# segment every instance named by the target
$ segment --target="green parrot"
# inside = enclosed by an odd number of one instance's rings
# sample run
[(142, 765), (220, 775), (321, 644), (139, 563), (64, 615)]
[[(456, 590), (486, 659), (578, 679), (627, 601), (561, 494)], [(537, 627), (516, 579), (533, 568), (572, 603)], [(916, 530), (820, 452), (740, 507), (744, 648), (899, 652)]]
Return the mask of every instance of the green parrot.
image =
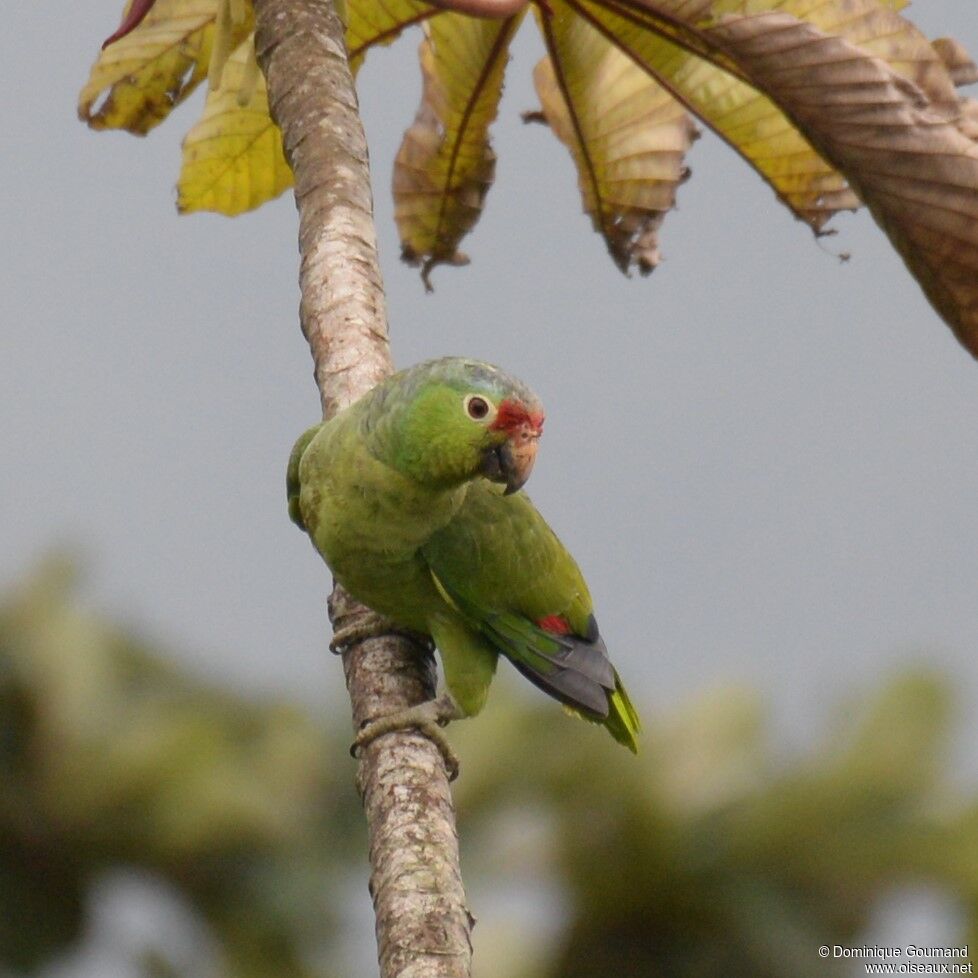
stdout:
[(588, 588), (576, 563), (521, 489), (532, 469), (544, 420), (541, 402), (529, 388), (492, 365), (468, 359), (444, 358), (422, 363), (387, 378), (350, 407), (300, 436), (289, 459), (287, 487), (290, 516), (310, 537), (338, 581), (356, 598), (403, 629), (431, 636), (440, 653), (447, 693), (429, 703), (377, 721), (361, 731), (357, 745), (396, 728), (420, 727), (437, 736), (436, 725), (478, 714), (484, 705), (500, 653), (536, 685), (581, 718), (604, 725), (616, 740), (635, 752), (640, 722), (599, 635)]

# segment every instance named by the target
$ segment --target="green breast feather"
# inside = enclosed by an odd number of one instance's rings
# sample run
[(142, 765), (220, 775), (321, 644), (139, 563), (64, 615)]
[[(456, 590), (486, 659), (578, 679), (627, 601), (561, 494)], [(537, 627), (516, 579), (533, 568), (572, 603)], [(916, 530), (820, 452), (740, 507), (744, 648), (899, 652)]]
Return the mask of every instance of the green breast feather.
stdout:
[(440, 650), (448, 690), (463, 715), (475, 715), (484, 703), (498, 655), (503, 655), (528, 679), (580, 717), (605, 725), (614, 738), (634, 751), (640, 722), (599, 635), (587, 586), (575, 562), (519, 486), (529, 473), (544, 419), (539, 402), (527, 387), (488, 364), (448, 357), (394, 375), (344, 412), (303, 434), (292, 451), (287, 478), (290, 516), (307, 532), (337, 579), (357, 598), (403, 626), (432, 634)]

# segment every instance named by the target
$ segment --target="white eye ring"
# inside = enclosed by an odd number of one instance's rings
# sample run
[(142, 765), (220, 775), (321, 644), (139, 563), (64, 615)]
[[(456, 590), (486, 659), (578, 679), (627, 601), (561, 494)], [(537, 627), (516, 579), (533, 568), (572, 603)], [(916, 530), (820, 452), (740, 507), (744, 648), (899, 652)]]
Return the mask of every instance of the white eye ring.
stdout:
[(489, 399), (482, 395), (476, 394), (468, 394), (463, 401), (463, 406), (469, 418), (475, 421), (482, 422), (491, 420), (495, 415), (496, 411), (495, 407)]

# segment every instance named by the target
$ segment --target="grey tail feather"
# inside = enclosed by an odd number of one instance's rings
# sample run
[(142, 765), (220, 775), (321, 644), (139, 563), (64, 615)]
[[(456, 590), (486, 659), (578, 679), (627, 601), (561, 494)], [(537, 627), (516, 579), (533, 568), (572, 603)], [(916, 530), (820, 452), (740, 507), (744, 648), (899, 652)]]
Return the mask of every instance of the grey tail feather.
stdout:
[(549, 672), (538, 671), (524, 661), (518, 661), (507, 656), (518, 671), (544, 692), (565, 705), (573, 708), (596, 720), (604, 720), (609, 714), (608, 690), (600, 683), (572, 668), (559, 667), (554, 669), (552, 664)]
[(559, 636), (565, 649), (555, 656), (556, 661), (565, 667), (581, 674), (609, 691), (613, 690), (615, 685), (615, 673), (602, 638), (598, 636), (592, 640), (582, 639), (573, 635)]
[(564, 704), (580, 711), (595, 720), (604, 720), (610, 712), (609, 696), (615, 689), (616, 677), (604, 643), (597, 631), (596, 624), (589, 623), (589, 637), (585, 638), (572, 634), (556, 634), (541, 629), (526, 619), (514, 619), (506, 615), (493, 615), (486, 621), (486, 629), (499, 649), (525, 677), (546, 693)]
[(507, 654), (507, 648), (512, 649), (514, 661), (523, 661), (526, 653), (545, 661), (548, 665), (579, 674), (610, 691), (615, 688), (615, 675), (603, 639), (596, 633), (593, 638), (584, 638), (571, 634), (557, 634), (545, 631), (525, 620), (514, 623), (503, 615), (491, 615), (487, 621), (488, 628), (495, 640), (501, 644), (503, 653)]

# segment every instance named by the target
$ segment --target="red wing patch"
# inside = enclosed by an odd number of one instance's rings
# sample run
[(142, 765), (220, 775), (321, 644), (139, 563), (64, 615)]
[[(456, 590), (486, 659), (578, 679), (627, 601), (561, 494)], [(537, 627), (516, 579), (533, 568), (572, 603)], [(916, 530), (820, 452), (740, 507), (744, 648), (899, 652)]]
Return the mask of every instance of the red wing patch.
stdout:
[(552, 634), (563, 635), (571, 634), (573, 630), (570, 625), (565, 619), (558, 615), (550, 615), (542, 618), (538, 619), (537, 624), (540, 628)]

